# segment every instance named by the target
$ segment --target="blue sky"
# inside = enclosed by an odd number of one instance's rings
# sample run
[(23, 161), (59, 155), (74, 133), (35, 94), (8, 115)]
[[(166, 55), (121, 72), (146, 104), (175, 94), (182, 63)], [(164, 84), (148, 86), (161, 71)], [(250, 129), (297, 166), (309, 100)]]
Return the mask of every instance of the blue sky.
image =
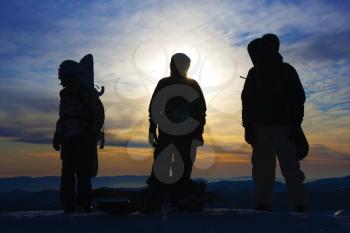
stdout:
[[(281, 51), (285, 61), (290, 63), (297, 69), (307, 94), (305, 121), (303, 125), (308, 136), (312, 150), (309, 157), (310, 173), (314, 176), (343, 175), (349, 169), (350, 117), (350, 67), (350, 30), (348, 26), (350, 5), (347, 1), (161, 1), (2, 1), (0, 12), (0, 137), (2, 141), (0, 151), (0, 160), (5, 168), (8, 161), (4, 158), (10, 153), (13, 162), (20, 161), (20, 152), (11, 150), (7, 147), (28, 148), (23, 150), (34, 154), (50, 152), (49, 146), (58, 110), (58, 93), (57, 66), (65, 59), (78, 60), (87, 53), (94, 53), (96, 84), (106, 85), (106, 93), (103, 98), (107, 111), (107, 145), (116, 150), (122, 150), (137, 161), (149, 156), (150, 149), (147, 145), (147, 107), (151, 92), (160, 78), (169, 74), (168, 64), (171, 55), (179, 51), (187, 53), (192, 59), (191, 76), (199, 81), (202, 86), (208, 105), (208, 118), (206, 130), (207, 147), (198, 161), (202, 173), (214, 164), (249, 163), (249, 147), (243, 143), (243, 133), (240, 123), (240, 94), (244, 80), (237, 77), (246, 75), (252, 65), (246, 52), (246, 46), (249, 41), (268, 32), (276, 33), (281, 38)], [(310, 168), (322, 163), (331, 163), (329, 174), (318, 173)], [(218, 170), (212, 169), (205, 174), (210, 176), (229, 175), (225, 173), (217, 175)], [(0, 175), (22, 174), (19, 168), (17, 174), (8, 170)], [(35, 163), (33, 157), (26, 162)], [(43, 170), (42, 175), (51, 173)], [(135, 149), (140, 156), (135, 156)], [(27, 174), (34, 174), (28, 169)]]

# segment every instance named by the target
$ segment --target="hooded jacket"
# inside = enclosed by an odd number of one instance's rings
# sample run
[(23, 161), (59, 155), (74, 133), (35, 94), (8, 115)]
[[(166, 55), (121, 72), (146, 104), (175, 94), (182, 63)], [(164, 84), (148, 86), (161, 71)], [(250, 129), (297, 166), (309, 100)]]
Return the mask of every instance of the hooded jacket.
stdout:
[[(190, 60), (186, 60), (180, 61), (180, 64), (175, 64), (177, 63), (175, 55), (171, 59), (170, 67), (172, 76), (163, 78), (158, 82), (151, 99), (149, 107), (149, 122), (150, 124), (149, 131), (155, 134), (158, 127), (159, 135), (175, 136), (168, 133), (166, 129), (162, 128), (159, 121), (161, 115), (166, 116), (171, 122), (180, 124), (191, 118), (198, 122), (198, 126), (192, 131), (183, 135), (176, 135), (179, 136), (187, 136), (203, 140), (202, 137), (205, 123), (206, 111), (206, 105), (203, 93), (198, 83), (193, 79), (186, 77), (186, 72), (178, 69), (188, 69)], [(165, 88), (170, 87), (176, 87), (175, 85), (186, 87), (190, 87), (190, 90), (196, 92), (196, 97), (193, 101), (188, 101), (183, 94), (181, 87), (177, 89), (175, 95), (170, 98), (163, 98), (158, 95), (162, 90), (166, 91)], [(159, 100), (155, 101), (155, 98), (161, 98), (160, 103)]]
[[(249, 53), (253, 62), (254, 61), (254, 67), (249, 70), (244, 86), (241, 97), (242, 101), (242, 123), (245, 128), (255, 124), (279, 125), (279, 124), (296, 126), (301, 124), (303, 120), (304, 112), (305, 93), (296, 70), (289, 63), (284, 63), (281, 55), (277, 52), (271, 52), (271, 53), (264, 51), (264, 54), (259, 54), (260, 60), (254, 59), (252, 54), (257, 54), (251, 51)], [(258, 53), (262, 52), (261, 48)]]

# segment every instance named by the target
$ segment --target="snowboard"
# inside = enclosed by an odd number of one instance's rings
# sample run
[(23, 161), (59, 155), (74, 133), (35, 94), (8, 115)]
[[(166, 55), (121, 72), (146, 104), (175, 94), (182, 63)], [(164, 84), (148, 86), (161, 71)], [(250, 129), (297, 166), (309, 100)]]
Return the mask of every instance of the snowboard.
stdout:
[(82, 75), (81, 80), (84, 85), (89, 88), (94, 89), (94, 67), (93, 58), (92, 54), (87, 54), (81, 59), (79, 63), (82, 69)]
[[(95, 90), (94, 77), (94, 68), (93, 55), (91, 54), (87, 54), (81, 59), (79, 63), (82, 71), (81, 82), (89, 89)], [(92, 156), (91, 171), (91, 175), (92, 177), (96, 177), (98, 172), (98, 158), (97, 151), (98, 150), (94, 151), (94, 155)]]

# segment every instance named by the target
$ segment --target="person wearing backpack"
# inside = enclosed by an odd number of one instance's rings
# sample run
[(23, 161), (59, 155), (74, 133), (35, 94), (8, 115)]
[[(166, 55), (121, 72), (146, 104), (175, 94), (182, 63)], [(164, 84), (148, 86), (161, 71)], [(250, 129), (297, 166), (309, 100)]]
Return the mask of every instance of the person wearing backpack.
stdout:
[(103, 111), (103, 106), (98, 97), (96, 90), (86, 87), (81, 80), (83, 72), (82, 66), (77, 62), (70, 60), (66, 60), (60, 64), (58, 74), (61, 84), (63, 88), (60, 92), (59, 118), (56, 124), (56, 130), (54, 134), (53, 145), (54, 150), (61, 152), (62, 168), (60, 191), (60, 200), (65, 212), (69, 213), (74, 211), (76, 206), (86, 211), (91, 211), (91, 178), (97, 175), (97, 137), (102, 118), (104, 119), (104, 114), (100, 117), (97, 111)]
[(187, 76), (190, 65), (190, 58), (186, 55), (182, 53), (175, 53), (171, 59), (170, 66), (171, 76), (160, 80), (157, 85), (152, 96), (149, 107), (149, 142), (154, 148), (154, 161), (150, 178), (148, 180), (149, 187), (153, 187), (178, 185), (179, 189), (183, 191), (184, 187), (190, 188), (195, 186), (191, 179), (192, 168), (195, 158), (196, 152), (196, 148), (203, 145), (204, 141), (202, 136), (204, 129), (206, 113), (206, 106), (204, 97), (201, 88), (197, 82)]
[(279, 52), (279, 40), (277, 36), (273, 34), (267, 34), (260, 38), (253, 40), (248, 46), (248, 52), (255, 66), (249, 70), (244, 86), (241, 97), (242, 101), (242, 124), (245, 129), (245, 140), (253, 147), (252, 158), (252, 173), (254, 184), (254, 208), (258, 210), (272, 210), (272, 197), (275, 178), (276, 156), (278, 158), (282, 174), (285, 180), (288, 191), (291, 195), (295, 211), (301, 212), (305, 212), (307, 204), (305, 188), (303, 183), (305, 176), (301, 170), (298, 156), (296, 150), (296, 141), (301, 133), (301, 125), (304, 115), (305, 92), (299, 78), (296, 70), (289, 64), (283, 62), (283, 58)]

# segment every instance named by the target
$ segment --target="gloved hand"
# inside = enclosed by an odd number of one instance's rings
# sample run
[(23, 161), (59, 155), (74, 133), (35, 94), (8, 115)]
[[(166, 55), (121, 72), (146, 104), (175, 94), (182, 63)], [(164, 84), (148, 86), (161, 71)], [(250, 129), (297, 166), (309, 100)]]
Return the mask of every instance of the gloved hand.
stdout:
[(149, 132), (148, 138), (149, 142), (149, 144), (153, 147), (154, 147), (158, 144), (158, 140), (157, 136), (155, 132)]
[(57, 151), (60, 151), (60, 146), (61, 148), (59, 136), (55, 133), (54, 136), (52, 143), (53, 148)]
[(256, 137), (255, 129), (254, 126), (248, 126), (246, 127), (245, 128), (245, 140), (247, 143), (252, 145), (255, 141)]
[(203, 146), (204, 144), (204, 140), (202, 135), (199, 135), (201, 136), (197, 136), (193, 141), (194, 141), (196, 147)]
[(203, 133), (203, 127), (197, 127), (196, 130), (193, 131), (190, 136), (191, 137), (193, 138), (193, 142), (196, 141), (196, 147), (201, 146), (205, 145), (204, 144)]

